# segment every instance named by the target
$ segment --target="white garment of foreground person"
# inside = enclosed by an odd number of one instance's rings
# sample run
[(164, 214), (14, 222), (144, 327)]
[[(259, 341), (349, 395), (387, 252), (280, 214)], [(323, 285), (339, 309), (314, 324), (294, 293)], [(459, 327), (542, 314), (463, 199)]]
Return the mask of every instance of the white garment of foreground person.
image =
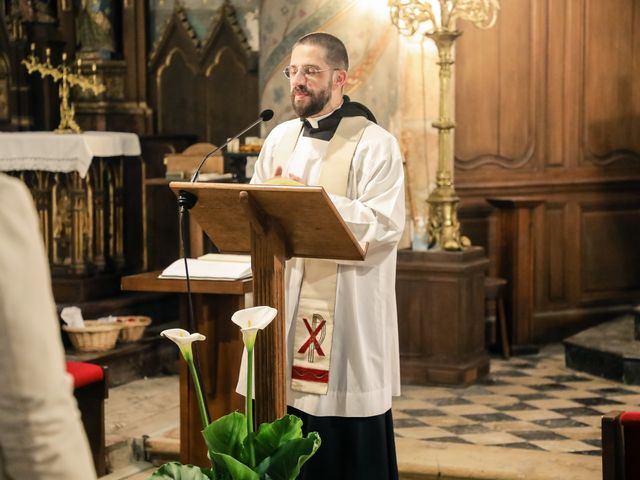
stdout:
[(48, 264), (31, 195), (25, 185), (19, 180), (0, 174), (0, 284), (0, 405), (0, 480), (92, 480), (96, 478), (89, 448), (72, 391), (72, 379), (65, 371), (63, 350), (50, 281)]

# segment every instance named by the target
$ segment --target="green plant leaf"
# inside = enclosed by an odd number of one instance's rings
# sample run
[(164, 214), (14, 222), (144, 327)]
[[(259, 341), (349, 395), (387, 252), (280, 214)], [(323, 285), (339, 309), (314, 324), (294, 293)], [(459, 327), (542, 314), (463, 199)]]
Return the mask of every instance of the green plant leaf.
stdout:
[(234, 412), (218, 419), (208, 425), (202, 432), (206, 443), (210, 452), (228, 455), (235, 458), (240, 458), (243, 448), (243, 443), (247, 433), (245, 416), (238, 412)]
[(321, 440), (317, 432), (310, 432), (306, 438), (292, 439), (285, 443), (271, 456), (264, 459), (257, 467), (257, 471), (262, 478), (268, 478), (272, 480), (294, 480), (298, 475), (302, 466), (315, 452), (320, 446)]
[(202, 469), (199, 467), (191, 465), (184, 465), (177, 462), (171, 462), (165, 464), (158, 468), (148, 480), (216, 480), (210, 469)]
[(260, 476), (258, 474), (245, 464), (229, 455), (210, 451), (211, 457), (215, 465), (221, 479), (246, 480), (260, 480)]
[(254, 438), (255, 451), (256, 455), (256, 463), (259, 464), (267, 457), (273, 455), (279, 448), (290, 440), (302, 438), (302, 421), (299, 417), (292, 415), (284, 415), (284, 416), (270, 423), (265, 423), (261, 424), (257, 433)]

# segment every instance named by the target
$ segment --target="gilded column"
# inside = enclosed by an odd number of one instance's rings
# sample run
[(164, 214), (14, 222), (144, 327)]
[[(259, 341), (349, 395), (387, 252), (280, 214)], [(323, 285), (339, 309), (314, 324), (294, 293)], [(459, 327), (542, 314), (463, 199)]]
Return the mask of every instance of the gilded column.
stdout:
[(105, 188), (105, 160), (101, 158), (94, 158), (91, 166), (93, 182), (93, 209), (94, 213), (93, 217), (94, 225), (94, 264), (99, 272), (106, 270), (105, 227), (106, 223), (105, 212), (105, 200), (107, 197), (107, 192)]

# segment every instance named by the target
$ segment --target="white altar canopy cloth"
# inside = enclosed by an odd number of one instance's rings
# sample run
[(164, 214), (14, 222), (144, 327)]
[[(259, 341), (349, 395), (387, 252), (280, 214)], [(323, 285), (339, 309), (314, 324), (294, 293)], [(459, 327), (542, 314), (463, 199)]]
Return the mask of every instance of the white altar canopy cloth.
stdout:
[(142, 153), (138, 136), (133, 133), (98, 131), (88, 131), (80, 134), (59, 134), (52, 132), (0, 132), (0, 171), (35, 170), (58, 172), (68, 172), (77, 171), (84, 179), (90, 166), (93, 157), (138, 156)]

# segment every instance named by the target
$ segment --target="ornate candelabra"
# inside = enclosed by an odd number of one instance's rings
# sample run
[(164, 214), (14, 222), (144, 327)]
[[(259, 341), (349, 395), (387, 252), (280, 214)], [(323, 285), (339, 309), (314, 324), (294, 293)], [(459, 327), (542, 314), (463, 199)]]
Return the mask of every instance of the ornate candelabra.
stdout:
[(96, 95), (104, 92), (105, 86), (97, 79), (96, 72), (96, 64), (92, 65), (92, 76), (85, 76), (80, 73), (81, 63), (80, 59), (77, 60), (77, 68), (75, 74), (72, 70), (72, 68), (67, 62), (67, 57), (66, 53), (62, 53), (62, 60), (60, 64), (54, 67), (51, 63), (49, 47), (45, 51), (45, 61), (41, 62), (35, 55), (35, 44), (31, 44), (31, 54), (21, 62), (26, 66), (28, 73), (38, 72), (43, 78), (50, 76), (54, 82), (59, 82), (60, 112), (60, 123), (55, 133), (81, 133), (81, 130), (75, 120), (75, 110), (73, 104), (69, 103), (70, 88), (76, 86), (82, 89), (90, 91)]
[[(457, 213), (458, 198), (453, 185), (453, 132), (455, 125), (453, 114), (450, 84), (454, 59), (454, 41), (463, 33), (456, 28), (456, 19), (468, 20), (480, 28), (491, 28), (495, 23), (500, 0), (436, 0), (389, 0), (390, 13), (392, 21), (402, 35), (412, 35), (420, 31), (435, 42), (438, 52), (440, 90), (439, 103), (439, 119), (432, 124), (438, 131), (438, 163), (436, 175), (436, 187), (427, 199), (429, 210), (428, 240), (430, 249), (449, 250), (461, 250), (470, 245), (469, 238), (461, 236)], [(439, 12), (434, 8), (439, 2)]]

